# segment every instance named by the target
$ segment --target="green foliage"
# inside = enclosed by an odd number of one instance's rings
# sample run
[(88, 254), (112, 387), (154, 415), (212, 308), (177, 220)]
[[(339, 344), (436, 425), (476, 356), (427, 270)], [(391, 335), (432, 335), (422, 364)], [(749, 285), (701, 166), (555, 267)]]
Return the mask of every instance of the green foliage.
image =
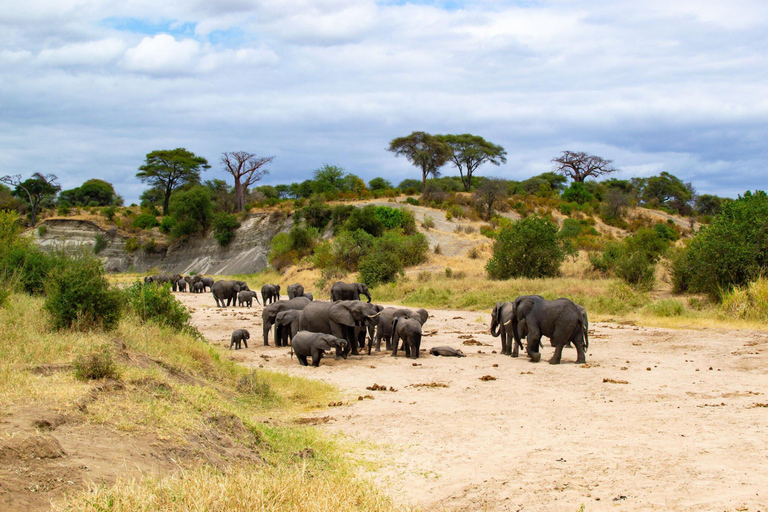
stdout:
[(407, 210), (403, 208), (394, 208), (386, 206), (376, 206), (374, 209), (375, 216), (383, 225), (387, 229), (395, 229), (400, 228), (406, 233), (415, 233), (415, 221), (413, 215)]
[(422, 221), (422, 227), (423, 227), (428, 230), (433, 228), (435, 227), (435, 223), (433, 217), (429, 215), (425, 215)]
[(108, 244), (106, 238), (100, 233), (96, 234), (94, 239), (95, 241), (93, 250), (95, 254), (99, 254), (102, 250), (106, 248)]
[(125, 241), (124, 250), (129, 253), (132, 253), (141, 248), (141, 244), (139, 240), (138, 237), (130, 237)]
[(123, 291), (127, 308), (143, 322), (150, 322), (169, 327), (177, 331), (196, 332), (189, 322), (191, 318), (188, 309), (171, 294), (171, 283), (160, 284), (156, 283), (149, 283), (145, 285), (137, 281)]
[(58, 201), (64, 202), (77, 206), (109, 206), (121, 201), (115, 192), (113, 185), (105, 181), (97, 179), (90, 179), (85, 182), (79, 187), (72, 189), (62, 191), (59, 196)]
[(172, 216), (163, 217), (160, 223), (160, 231), (165, 234), (170, 234), (175, 224), (175, 220)]
[(39, 237), (43, 237), (46, 235), (47, 231), (47, 226), (44, 224), (40, 224), (37, 229), (38, 235)]
[(376, 214), (376, 207), (369, 205), (361, 209), (357, 207), (350, 215), (344, 226), (344, 230), (352, 232), (362, 230), (370, 234), (375, 237), (381, 236), (384, 230), (384, 225), (379, 219)]
[(768, 197), (764, 191), (748, 192), (744, 196), (723, 205), (722, 213), (714, 219), (711, 225), (698, 233), (687, 248), (680, 251), (674, 256), (672, 270), (674, 289), (678, 291), (688, 291), (705, 293), (714, 299), (719, 299), (722, 293), (726, 293), (735, 286), (744, 286), (757, 279), (768, 266)]
[(78, 355), (73, 362), (73, 366), (75, 371), (75, 377), (80, 380), (95, 380), (107, 378), (118, 378), (118, 370), (113, 360), (109, 345), (103, 344), (91, 348), (88, 352)]
[(100, 260), (86, 254), (72, 255), (58, 254), (58, 263), (50, 272), (46, 288), (45, 310), (49, 313), (53, 327), (57, 329), (72, 328), (80, 330), (99, 328), (110, 330), (116, 328), (122, 314), (122, 293), (109, 285), (104, 273)]
[(564, 221), (559, 233), (559, 236), (566, 238), (575, 238), (581, 235), (583, 226), (581, 222), (575, 219), (570, 218), (566, 218)]
[(288, 234), (288, 238), (290, 249), (296, 251), (301, 259), (311, 253), (312, 250), (320, 237), (320, 235), (317, 229), (312, 227), (306, 227), (299, 225), (295, 225)]
[(397, 188), (403, 192), (407, 194), (415, 194), (421, 187), (421, 181), (414, 179), (406, 179), (401, 181)]
[(359, 280), (369, 286), (373, 286), (382, 283), (392, 282), (396, 280), (398, 276), (404, 273), (402, 263), (395, 254), (389, 252), (377, 251), (375, 250), (366, 256), (360, 261), (359, 268)]
[(394, 187), (391, 182), (383, 178), (379, 177), (375, 177), (369, 181), (368, 185), (370, 190), (375, 191), (391, 189)]
[(148, 183), (152, 188), (159, 189), (163, 196), (163, 207), (165, 215), (169, 212), (171, 194), (184, 185), (200, 183), (200, 172), (211, 168), (205, 158), (198, 156), (184, 148), (177, 148), (172, 150), (157, 150), (147, 154), (145, 163), (139, 167), (139, 172), (135, 175), (144, 183)]
[(651, 289), (655, 281), (655, 270), (656, 264), (660, 258), (667, 250), (669, 245), (668, 241), (660, 237), (654, 229), (642, 228), (635, 234), (627, 237), (621, 241), (607, 243), (602, 254), (598, 256), (594, 255), (590, 257), (590, 262), (595, 270), (614, 274), (627, 283), (642, 289)]
[(281, 233), (277, 235), (272, 239), (269, 260), (271, 265), (279, 270), (291, 264), (295, 263), (302, 258), (310, 254), (317, 243), (320, 236), (318, 230), (312, 227), (306, 227), (299, 225), (294, 225), (289, 233)]
[(431, 175), (436, 178), (439, 174), (439, 168), (446, 164), (454, 153), (451, 147), (437, 137), (421, 131), (416, 131), (407, 136), (396, 138), (391, 141), (388, 150), (398, 156), (403, 156), (415, 166), (420, 168), (422, 173), (422, 191), (424, 190), (426, 179)]
[(646, 179), (634, 178), (633, 182), (640, 190), (640, 195), (645, 205), (653, 207), (663, 207), (684, 215), (688, 215), (693, 211), (689, 204), (693, 197), (693, 193), (691, 185), (682, 182), (679, 178), (666, 172), (662, 172), (659, 176), (651, 177)]
[(674, 229), (668, 225), (663, 223), (657, 223), (653, 228), (655, 232), (656, 232), (660, 239), (672, 242), (678, 240), (680, 236), (678, 232)]
[(338, 232), (344, 225), (351, 215), (353, 211), (355, 211), (357, 207), (350, 205), (337, 205), (332, 208), (331, 213), (331, 222), (334, 229), (334, 233)]
[(239, 228), (241, 224), (240, 223), (235, 215), (219, 212), (213, 216), (213, 234), (219, 245), (223, 247), (228, 245), (235, 236), (235, 230)]
[(562, 194), (562, 199), (567, 202), (574, 202), (581, 205), (594, 201), (594, 197), (587, 189), (583, 183), (576, 182), (572, 182), (569, 188), (566, 189)]
[(300, 210), (300, 217), (302, 217), (308, 226), (321, 230), (325, 229), (332, 217), (332, 212), (331, 208), (327, 206), (316, 198), (313, 198), (306, 207)]
[(498, 166), (502, 163), (506, 163), (506, 152), (502, 146), (491, 143), (482, 137), (470, 134), (438, 135), (439, 139), (451, 148), (451, 160), (460, 173), (465, 191), (470, 192), (473, 174), (481, 164), (488, 163)]
[(685, 315), (685, 306), (679, 300), (673, 299), (661, 299), (646, 306), (645, 310), (649, 313), (655, 316), (666, 317), (673, 317)]
[(728, 318), (738, 318), (760, 322), (764, 322), (768, 321), (768, 279), (761, 276), (754, 281), (744, 286), (737, 286), (722, 296), (721, 312)]
[(71, 212), (72, 206), (68, 203), (64, 202), (57, 204), (57, 215), (62, 216), (68, 216)]
[(32, 294), (44, 294), (47, 279), (51, 271), (56, 264), (56, 257), (43, 251), (39, 248), (20, 241), (4, 251), (2, 266), (10, 273), (14, 273), (23, 291)]
[(541, 277), (552, 277), (558, 274), (559, 267), (566, 257), (566, 251), (561, 239), (558, 235), (558, 226), (548, 220), (537, 217), (528, 217), (501, 229), (496, 238), (493, 248), (493, 255), (485, 267), (491, 279), (508, 279), (514, 277), (536, 278)]
[(205, 232), (212, 222), (214, 211), (209, 189), (202, 186), (196, 186), (186, 190), (177, 192), (173, 197), (170, 203), (170, 211), (175, 223), (171, 229), (171, 237), (176, 238), (184, 238)]
[(102, 210), (102, 212), (106, 219), (111, 222), (115, 220), (114, 219), (117, 209), (115, 206), (108, 206)]
[(143, 230), (147, 230), (156, 227), (160, 225), (155, 216), (148, 213), (143, 213), (135, 217), (131, 225), (134, 228)]

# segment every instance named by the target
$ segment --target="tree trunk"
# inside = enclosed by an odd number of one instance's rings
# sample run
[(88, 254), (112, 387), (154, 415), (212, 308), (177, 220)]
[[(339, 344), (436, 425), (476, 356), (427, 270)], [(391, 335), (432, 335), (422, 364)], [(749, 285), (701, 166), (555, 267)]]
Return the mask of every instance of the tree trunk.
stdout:
[(163, 205), (163, 215), (165, 216), (169, 215), (169, 203), (170, 197), (172, 190), (171, 185), (169, 184), (166, 189)]
[(235, 176), (235, 187), (234, 185), (235, 193), (235, 212), (239, 212), (243, 211), (245, 204), (245, 187), (243, 187), (240, 181), (239, 177)]
[(461, 179), (464, 186), (466, 192), (470, 192), (471, 184), (471, 175), (469, 171), (468, 171), (467, 175), (467, 179), (465, 180), (463, 172), (462, 172), (461, 168), (459, 168)]
[(422, 169), (422, 196), (425, 192), (426, 186), (426, 178), (428, 173), (427, 173), (426, 169)]

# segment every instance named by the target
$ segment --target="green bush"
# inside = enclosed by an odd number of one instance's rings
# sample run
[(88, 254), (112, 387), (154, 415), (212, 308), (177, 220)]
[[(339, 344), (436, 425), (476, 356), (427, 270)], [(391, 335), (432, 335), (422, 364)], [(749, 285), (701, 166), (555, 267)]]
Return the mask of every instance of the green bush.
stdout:
[(728, 318), (738, 318), (761, 322), (768, 322), (768, 279), (761, 276), (757, 280), (752, 282), (745, 286), (739, 287), (735, 287), (722, 297), (721, 311)]
[(141, 248), (140, 240), (136, 237), (132, 237), (125, 240), (124, 250), (129, 253), (132, 253), (136, 251)]
[(394, 208), (386, 206), (376, 206), (374, 210), (376, 218), (383, 224), (386, 229), (392, 229), (401, 228), (407, 233), (415, 232), (415, 221), (412, 214), (407, 210), (400, 208)]
[(343, 226), (352, 214), (357, 208), (351, 205), (338, 205), (333, 207), (331, 211), (331, 222), (334, 229), (334, 233), (337, 233)]
[(160, 224), (154, 215), (147, 213), (142, 213), (136, 217), (133, 221), (131, 225), (134, 228), (144, 230), (150, 229), (159, 226)]
[(9, 271), (14, 272), (23, 291), (30, 294), (43, 294), (45, 291), (45, 286), (51, 271), (56, 264), (56, 257), (42, 250), (35, 246), (30, 246), (22, 243), (9, 249), (4, 258), (3, 266)]
[(344, 230), (351, 232), (362, 230), (370, 234), (375, 237), (381, 236), (384, 230), (384, 224), (377, 218), (376, 211), (376, 207), (368, 205), (361, 209), (357, 208), (353, 211), (344, 225)]
[(656, 232), (660, 239), (668, 241), (677, 241), (680, 237), (679, 233), (674, 229), (668, 225), (663, 223), (657, 223), (653, 228), (655, 232)]
[(642, 228), (635, 234), (627, 237), (621, 241), (607, 242), (601, 255), (590, 255), (590, 261), (593, 269), (603, 272), (612, 273), (627, 283), (643, 289), (651, 289), (655, 281), (655, 271), (656, 265), (660, 258), (667, 250), (669, 245), (667, 240), (662, 239), (654, 229)]
[(308, 205), (299, 211), (300, 217), (303, 218), (307, 225), (320, 230), (324, 230), (332, 218), (333, 210), (318, 200), (313, 198)]
[(122, 293), (109, 285), (100, 261), (92, 256), (81, 254), (75, 256), (59, 254), (57, 265), (51, 270), (46, 289), (45, 309), (50, 315), (53, 327), (57, 329), (72, 328), (83, 330), (98, 328), (109, 330), (116, 328), (122, 313)]
[(75, 377), (80, 380), (94, 380), (108, 378), (118, 378), (118, 373), (117, 368), (113, 360), (109, 347), (105, 344), (93, 347), (91, 351), (77, 356), (73, 362), (73, 366), (75, 371)]
[(175, 222), (171, 230), (171, 237), (176, 238), (186, 238), (206, 231), (212, 222), (214, 211), (210, 190), (203, 186), (195, 186), (188, 190), (177, 192), (171, 198), (169, 210)]
[(160, 225), (160, 231), (165, 234), (170, 234), (175, 224), (174, 218), (170, 216), (166, 216), (161, 219)]
[(107, 220), (111, 222), (115, 220), (114, 219), (117, 209), (115, 206), (108, 206), (102, 210), (103, 215), (105, 216)]
[(166, 326), (178, 331), (184, 331), (193, 332), (194, 330), (189, 323), (191, 317), (186, 307), (171, 294), (171, 283), (160, 284), (156, 283), (149, 283), (145, 285), (137, 281), (124, 290), (125, 301), (129, 310), (143, 322), (150, 322)]
[(313, 227), (306, 227), (298, 225), (295, 225), (288, 234), (288, 238), (290, 250), (295, 250), (301, 258), (309, 255), (320, 237), (319, 231)]
[(661, 299), (646, 306), (645, 310), (655, 316), (670, 317), (680, 316), (685, 314), (685, 307), (682, 302), (675, 299)]
[(399, 275), (403, 274), (403, 265), (396, 255), (390, 252), (378, 251), (373, 251), (361, 260), (359, 266), (359, 280), (369, 286), (373, 286), (382, 283), (392, 282), (396, 280)]
[(594, 197), (587, 189), (583, 183), (576, 182), (572, 182), (569, 188), (566, 189), (562, 194), (563, 201), (577, 203), (580, 205), (594, 201)]
[(564, 260), (567, 254), (561, 238), (558, 235), (557, 225), (548, 220), (537, 217), (529, 217), (513, 223), (508, 227), (502, 228), (496, 237), (493, 248), (493, 255), (486, 265), (486, 269), (491, 279), (508, 279), (514, 277), (525, 277), (529, 278), (552, 277), (557, 275), (560, 265)]
[(417, 265), (425, 261), (429, 250), (429, 246), (427, 238), (423, 234), (419, 233), (411, 235), (405, 235), (398, 231), (388, 231), (381, 237), (374, 240), (372, 252), (385, 252), (394, 254), (404, 267)]
[(422, 222), (422, 227), (423, 227), (428, 230), (433, 228), (435, 227), (435, 223), (433, 217), (429, 215), (425, 215)]
[(235, 230), (239, 228), (241, 224), (240, 223), (235, 215), (219, 212), (213, 217), (213, 234), (219, 245), (223, 247), (228, 245), (235, 236)]
[(108, 244), (106, 238), (101, 233), (97, 233), (94, 239), (95, 241), (93, 250), (95, 254), (99, 254), (102, 250), (106, 248)]
[(420, 206), (420, 203), (418, 199), (412, 197), (408, 197), (407, 199), (406, 197), (405, 203), (411, 205), (416, 206)]

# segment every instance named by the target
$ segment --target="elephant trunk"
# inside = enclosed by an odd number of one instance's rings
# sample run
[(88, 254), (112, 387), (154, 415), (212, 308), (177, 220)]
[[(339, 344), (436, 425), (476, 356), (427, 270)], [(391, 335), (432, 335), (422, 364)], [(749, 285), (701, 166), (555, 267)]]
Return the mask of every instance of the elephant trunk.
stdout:
[(491, 335), (494, 337), (498, 337), (500, 333), (499, 332), (500, 326), (498, 322), (495, 318), (492, 319), (491, 328)]
[(367, 297), (367, 303), (371, 303), (371, 295), (368, 293), (363, 293), (360, 295), (363, 295)]

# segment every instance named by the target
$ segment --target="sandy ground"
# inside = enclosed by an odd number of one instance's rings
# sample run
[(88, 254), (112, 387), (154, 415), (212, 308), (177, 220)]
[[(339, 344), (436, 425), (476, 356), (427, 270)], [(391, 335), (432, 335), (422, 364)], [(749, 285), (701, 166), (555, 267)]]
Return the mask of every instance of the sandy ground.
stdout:
[[(324, 359), (319, 368), (302, 367), (282, 348), (262, 346), (260, 308), (215, 309), (211, 295), (176, 294), (194, 310), (194, 323), (214, 343), (227, 343), (233, 328), (248, 328), (254, 336), (249, 348), (231, 354), (242, 363), (331, 382), (346, 392), (345, 404), (313, 413), (321, 428), (358, 440), (373, 469), (359, 476), (375, 482), (398, 502), (430, 510), (564, 510), (671, 510), (768, 511), (768, 333), (740, 330), (675, 330), (600, 323), (592, 324), (587, 365), (574, 365), (575, 349), (565, 349), (562, 365), (536, 364), (492, 352), (500, 350), (500, 341), (487, 334), (491, 313), (435, 310), (426, 325), (422, 356), (415, 361), (383, 352), (344, 360)], [(459, 359), (429, 356), (428, 349), (439, 344), (461, 348), (469, 357)], [(387, 391), (368, 391), (373, 384), (387, 386)], [(548, 359), (553, 349), (546, 346), (543, 357)], [(446, 387), (418, 386), (434, 382)]]

